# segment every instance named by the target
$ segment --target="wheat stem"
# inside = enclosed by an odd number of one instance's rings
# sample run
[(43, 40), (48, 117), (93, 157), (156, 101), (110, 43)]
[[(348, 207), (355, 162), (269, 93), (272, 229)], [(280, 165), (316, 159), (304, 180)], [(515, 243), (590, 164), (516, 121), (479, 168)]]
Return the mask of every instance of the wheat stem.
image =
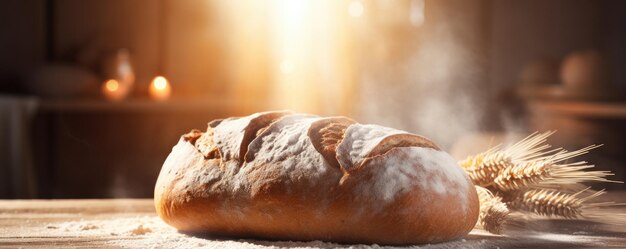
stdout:
[(568, 151), (561, 148), (553, 149), (546, 143), (547, 139), (554, 131), (540, 133), (536, 132), (508, 147), (496, 146), (482, 153), (469, 157), (459, 162), (476, 186), (480, 201), (480, 213), (476, 227), (481, 227), (490, 232), (500, 234), (503, 230), (506, 223), (507, 229), (516, 222), (516, 215), (522, 215), (527, 218), (536, 215), (574, 219), (589, 219), (604, 223), (621, 225), (626, 224), (626, 214), (608, 213), (605, 208), (615, 206), (626, 206), (624, 203), (602, 202), (596, 202), (590, 203), (589, 201), (605, 193), (605, 190), (593, 191), (581, 183), (592, 181), (622, 183), (622, 182), (605, 179), (613, 174), (609, 171), (589, 171), (595, 166), (583, 161), (571, 162), (567, 160), (586, 154), (603, 145), (591, 145), (575, 151)]
[(518, 142), (505, 149), (504, 152), (506, 154), (514, 161), (530, 160), (538, 157), (546, 153), (545, 150), (549, 149), (551, 146), (545, 143), (548, 137), (554, 134), (557, 131), (549, 131), (543, 133), (535, 132)]

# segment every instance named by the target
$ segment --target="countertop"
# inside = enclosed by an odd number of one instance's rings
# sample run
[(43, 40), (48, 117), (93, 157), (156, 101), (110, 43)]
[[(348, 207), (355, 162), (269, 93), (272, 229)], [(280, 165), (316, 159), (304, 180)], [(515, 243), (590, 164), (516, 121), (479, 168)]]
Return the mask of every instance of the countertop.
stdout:
[[(88, 200), (0, 200), (0, 248), (53, 248), (57, 247), (82, 248), (98, 247), (115, 248), (223, 248), (227, 247), (238, 248), (382, 248), (377, 245), (350, 245), (329, 243), (320, 241), (301, 242), (283, 241), (272, 241), (236, 238), (220, 238), (198, 237), (179, 233), (156, 217), (152, 199), (90, 199)], [(626, 227), (622, 225), (606, 225), (590, 222), (567, 220), (541, 220), (533, 224), (533, 232), (515, 233), (503, 236), (491, 235), (481, 230), (474, 230), (465, 239), (438, 244), (407, 246), (407, 248), (581, 248), (626, 248)], [(626, 216), (626, 207), (620, 207), (606, 211), (619, 216)], [(611, 193), (607, 198), (618, 200), (626, 200), (624, 192)]]

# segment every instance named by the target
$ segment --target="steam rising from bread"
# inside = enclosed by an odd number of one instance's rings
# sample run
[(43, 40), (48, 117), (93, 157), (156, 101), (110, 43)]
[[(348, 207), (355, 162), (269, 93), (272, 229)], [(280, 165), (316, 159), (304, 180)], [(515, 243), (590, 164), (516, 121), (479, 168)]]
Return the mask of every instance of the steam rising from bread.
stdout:
[[(480, 51), (479, 33), (466, 23), (478, 21), (477, 13), (455, 11), (459, 7), (449, 8), (443, 3), (434, 2), (428, 9), (437, 11), (437, 14), (429, 14), (427, 24), (419, 30), (419, 36), (401, 38), (410, 40), (410, 44), (405, 44), (399, 48), (396, 40), (380, 40), (386, 38), (375, 38), (371, 46), (389, 46), (387, 54), (367, 53), (371, 56), (364, 64), (362, 75), (358, 83), (360, 92), (356, 103), (358, 119), (371, 123), (376, 123), (422, 134), (431, 138), (444, 148), (448, 148), (455, 141), (463, 135), (481, 130), (481, 125), (491, 93), (486, 88), (485, 57)], [(454, 8), (454, 14), (443, 13)], [(452, 23), (464, 23), (463, 28)]]

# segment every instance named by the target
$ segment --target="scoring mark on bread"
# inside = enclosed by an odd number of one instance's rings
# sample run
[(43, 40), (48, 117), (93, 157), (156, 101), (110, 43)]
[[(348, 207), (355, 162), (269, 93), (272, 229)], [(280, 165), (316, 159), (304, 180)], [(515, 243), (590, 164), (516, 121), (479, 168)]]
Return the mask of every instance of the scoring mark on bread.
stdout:
[(193, 129), (188, 133), (183, 135), (183, 139), (188, 142), (194, 145), (199, 137), (204, 133), (199, 130), (195, 129)]
[(262, 146), (264, 142), (263, 139), (271, 135), (280, 133), (281, 129), (286, 126), (290, 125), (296, 122), (301, 119), (316, 117), (312, 115), (295, 114), (283, 116), (268, 125), (268, 127), (264, 128), (262, 132), (257, 135), (248, 145), (247, 151), (244, 157), (244, 162), (251, 162), (255, 158), (258, 151)]
[(430, 148), (436, 150), (441, 150), (438, 146), (431, 141), (423, 137), (418, 135), (405, 133), (406, 134), (398, 134), (390, 135), (381, 140), (377, 145), (373, 148), (368, 156), (370, 158), (385, 154), (389, 151), (394, 148), (407, 147), (415, 147)]
[(213, 128), (209, 127), (206, 132), (201, 135), (197, 140), (195, 144), (195, 145), (199, 152), (203, 155), (205, 159), (208, 159), (221, 158), (221, 155), (217, 147), (213, 141), (213, 136), (214, 132)]
[(213, 130), (210, 126), (206, 132), (202, 132), (196, 129), (191, 130), (189, 133), (183, 135), (183, 139), (188, 142), (192, 145), (203, 155), (205, 159), (221, 158), (219, 151), (213, 142)]
[(218, 126), (224, 119), (217, 119), (213, 120), (208, 123), (208, 127), (210, 128), (214, 128)]
[(228, 118), (223, 120), (219, 120), (210, 122), (208, 130), (213, 130), (213, 142), (219, 151), (222, 158), (227, 161), (232, 160), (236, 161), (241, 164), (247, 149), (248, 144), (255, 138), (258, 130), (268, 125), (276, 119), (289, 113), (284, 111), (279, 111), (277, 112), (267, 112), (257, 113), (249, 116)]
[(440, 151), (439, 147), (429, 140), (421, 136), (409, 133), (404, 131), (376, 125), (355, 124), (348, 127), (345, 131), (344, 138), (339, 144), (336, 149), (337, 159), (342, 168), (347, 172), (353, 171), (362, 166), (364, 162), (371, 159), (385, 154), (394, 148), (409, 147), (429, 148)]
[(257, 137), (260, 135), (259, 131), (264, 131), (273, 123), (282, 117), (291, 113), (284, 111), (277, 112), (270, 112), (262, 113), (256, 117), (250, 120), (250, 121), (244, 130), (244, 135), (241, 142), (239, 150), (239, 158), (242, 159), (247, 154), (249, 144)]
[(354, 121), (344, 117), (332, 117), (330, 118), (326, 118), (313, 122), (309, 128), (308, 135), (315, 149), (320, 153), (329, 164), (339, 169), (341, 168), (336, 157), (336, 149), (340, 142), (343, 140), (346, 129), (351, 125), (357, 123)]

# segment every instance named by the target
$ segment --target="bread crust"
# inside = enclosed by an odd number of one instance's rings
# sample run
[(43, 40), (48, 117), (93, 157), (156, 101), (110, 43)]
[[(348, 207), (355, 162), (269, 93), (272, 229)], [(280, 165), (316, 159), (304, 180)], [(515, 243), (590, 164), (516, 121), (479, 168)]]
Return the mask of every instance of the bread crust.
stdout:
[[(478, 217), (478, 197), (470, 180), (452, 158), (427, 139), (401, 131), (388, 130), (376, 138), (373, 146), (366, 145), (364, 153), (352, 151), (352, 158), (345, 160), (350, 153), (339, 153), (339, 147), (354, 148), (346, 144), (366, 136), (346, 132), (337, 148), (336, 161), (329, 160), (330, 151), (324, 152), (319, 131), (333, 122), (350, 127), (358, 124), (347, 118), (321, 118), (309, 115), (264, 113), (273, 117), (270, 123), (265, 117), (263, 124), (250, 128), (257, 135), (250, 141), (241, 140), (242, 145), (248, 143), (245, 155), (207, 158), (195, 144), (202, 135), (195, 131), (182, 137), (164, 163), (155, 187), (155, 204), (157, 212), (164, 221), (182, 231), (224, 236), (290, 240), (320, 240), (347, 243), (398, 245), (440, 242), (464, 237), (473, 227)], [(341, 161), (358, 163), (358, 167), (339, 165)], [(217, 133), (216, 127), (229, 124), (223, 121), (208, 128)], [(230, 146), (235, 152), (242, 152), (235, 146)], [(347, 139), (351, 134), (356, 139)], [(379, 129), (376, 125), (368, 128)], [(226, 141), (231, 145), (236, 142)]]

